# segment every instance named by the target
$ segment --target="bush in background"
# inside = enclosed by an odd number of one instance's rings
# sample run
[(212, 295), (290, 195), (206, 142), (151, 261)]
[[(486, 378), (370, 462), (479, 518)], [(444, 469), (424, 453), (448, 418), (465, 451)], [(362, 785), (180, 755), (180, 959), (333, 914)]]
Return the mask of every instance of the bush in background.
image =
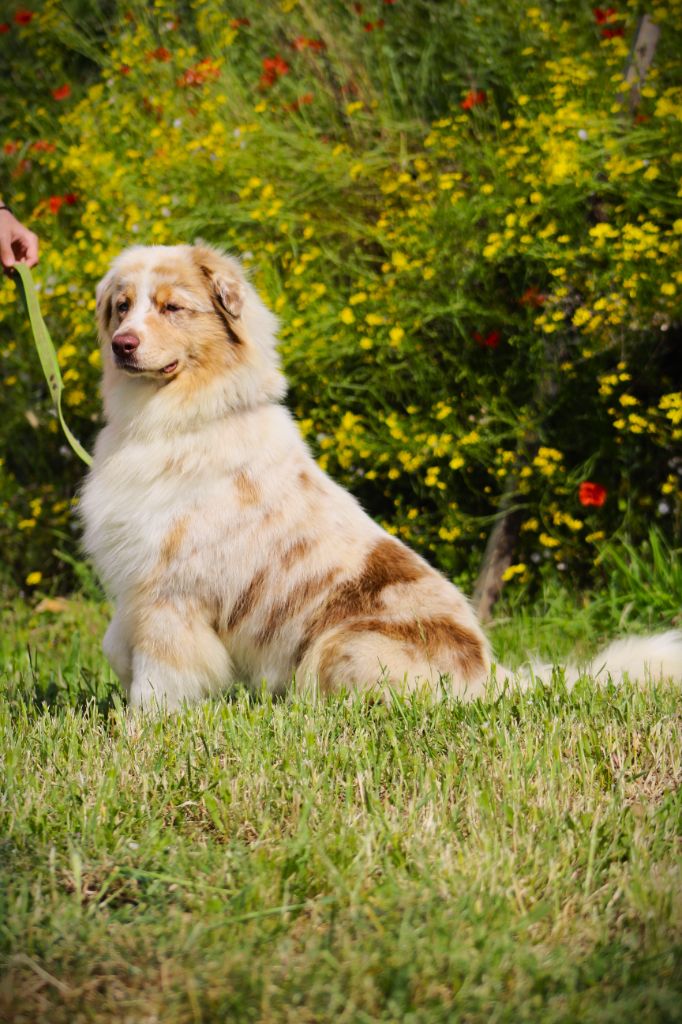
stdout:
[[(623, 535), (638, 545), (655, 522), (669, 539), (679, 532), (682, 419), (680, 364), (682, 94), (678, 74), (682, 2), (652, 3), (647, 10), (662, 32), (638, 105), (622, 80), (639, 13), (635, 3), (604, 9), (547, 0), (524, 8), (500, 2), (439, 4), (428, 0), (314, 5), (306, 0), (225, 5), (216, 1), (95, 4), (47, 2), (13, 10), (0, 31), (0, 72), (13, 86), (1, 120), (3, 194), (42, 237), (40, 280), (43, 310), (59, 348), (69, 418), (83, 441), (90, 442), (99, 423), (98, 352), (94, 328), (94, 286), (113, 256), (130, 243), (172, 244), (201, 237), (239, 253), (282, 322), (282, 352), (291, 383), (290, 404), (322, 466), (353, 491), (379, 520), (468, 587), (501, 502), (523, 511), (517, 558), (506, 577), (528, 583), (559, 570), (580, 583), (593, 574), (602, 544)], [(67, 573), (76, 547), (69, 506), (82, 470), (60, 437), (12, 282), (0, 289), (0, 349), (5, 371), (0, 486), (5, 570), (15, 583), (40, 586)]]

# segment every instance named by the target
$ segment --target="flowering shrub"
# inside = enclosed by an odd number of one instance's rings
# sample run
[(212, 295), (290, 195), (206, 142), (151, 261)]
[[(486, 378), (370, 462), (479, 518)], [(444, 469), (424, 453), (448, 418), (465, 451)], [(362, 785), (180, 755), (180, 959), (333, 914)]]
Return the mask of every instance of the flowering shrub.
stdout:
[[(212, 0), (123, 4), (104, 24), (99, 4), (36, 2), (7, 19), (0, 33), (0, 71), (14, 85), (1, 116), (3, 194), (42, 238), (39, 278), (44, 313), (59, 347), (69, 417), (84, 441), (92, 439), (99, 418), (98, 353), (94, 328), (94, 285), (116, 253), (131, 242), (171, 244), (200, 236), (240, 254), (282, 322), (282, 351), (291, 383), (290, 403), (323, 467), (357, 494), (370, 512), (449, 573), (470, 582), (501, 501), (523, 511), (517, 561), (505, 574), (511, 582), (530, 581), (553, 567), (582, 580), (591, 571), (602, 541), (625, 529), (635, 542), (655, 521), (670, 535), (679, 527), (682, 421), (679, 357), (682, 219), (680, 209), (682, 91), (677, 76), (682, 0), (650, 4), (661, 37), (645, 82), (625, 85), (624, 71), (636, 26), (636, 4), (591, 9), (545, 0), (523, 9), (495, 0), (479, 4), (432, 4), (428, 0), (314, 5), (307, 0), (229, 5)], [(11, 281), (0, 289), (0, 352), (4, 365), (3, 465), (0, 469), (4, 561), (17, 582), (38, 585), (65, 566), (51, 551), (75, 552), (69, 503), (82, 470), (60, 437)]]

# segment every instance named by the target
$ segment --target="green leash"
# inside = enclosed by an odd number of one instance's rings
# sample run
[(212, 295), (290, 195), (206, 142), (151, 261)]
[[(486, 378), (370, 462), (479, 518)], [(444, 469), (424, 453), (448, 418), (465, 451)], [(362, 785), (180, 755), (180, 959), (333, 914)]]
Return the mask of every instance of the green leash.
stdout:
[(61, 403), (64, 386), (53, 342), (41, 314), (35, 286), (31, 272), (26, 264), (18, 263), (14, 267), (17, 282), (25, 304), (40, 362), (64, 433), (72, 449), (87, 466), (92, 465), (92, 459), (72, 433), (65, 421)]

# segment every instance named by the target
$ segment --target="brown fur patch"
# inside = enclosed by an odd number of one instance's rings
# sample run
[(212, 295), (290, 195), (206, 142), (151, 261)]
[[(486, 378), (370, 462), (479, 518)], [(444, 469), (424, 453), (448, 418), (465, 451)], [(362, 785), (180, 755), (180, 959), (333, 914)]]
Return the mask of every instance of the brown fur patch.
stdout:
[(178, 553), (188, 528), (189, 517), (185, 516), (175, 522), (164, 538), (161, 545), (159, 557), (159, 568), (164, 569), (174, 560)]
[(482, 639), (469, 629), (448, 616), (435, 616), (421, 620), (385, 620), (377, 617), (361, 619), (348, 623), (344, 630), (348, 633), (375, 632), (381, 635), (412, 646), (430, 659), (446, 652), (457, 662), (460, 670), (465, 678), (475, 677), (487, 669), (484, 645)]
[(389, 586), (413, 583), (425, 576), (430, 570), (420, 560), (416, 554), (397, 541), (386, 538), (377, 542), (371, 550), (359, 575), (343, 583), (330, 594), (327, 601), (313, 619), (297, 650), (296, 659), (298, 664), (313, 641), (324, 632), (336, 625), (376, 613), (381, 607), (383, 590)]
[[(483, 642), (477, 635), (449, 616), (435, 616), (422, 620), (385, 620), (377, 617), (359, 619), (349, 623), (321, 650), (318, 667), (318, 677), (322, 692), (331, 692), (338, 683), (338, 675), (353, 659), (351, 653), (354, 637), (366, 633), (374, 633), (398, 642), (412, 658), (425, 658), (433, 661), (446, 673), (448, 664), (455, 664), (464, 681), (476, 680), (488, 669)], [(364, 680), (351, 680), (358, 683)]]
[(175, 289), (170, 283), (165, 283), (160, 285), (154, 290), (153, 301), (158, 310), (162, 310), (166, 304), (172, 302)]
[(165, 459), (162, 470), (162, 475), (169, 474), (182, 474), (191, 468), (191, 462), (185, 454), (172, 455)]
[(121, 325), (128, 313), (120, 315), (116, 307), (122, 301), (127, 301), (129, 305), (129, 311), (135, 305), (137, 290), (134, 284), (113, 280), (111, 289), (107, 291), (106, 297), (102, 304), (104, 306), (100, 320), (100, 332), (108, 341), (108, 336), (113, 333)]
[(354, 661), (350, 654), (342, 650), (337, 642), (333, 642), (326, 645), (322, 651), (319, 659), (318, 676), (320, 688), (323, 693), (332, 692), (337, 681), (337, 674)]
[(261, 498), (261, 491), (254, 479), (246, 470), (240, 470), (234, 474), (234, 481), (240, 503), (245, 506), (250, 506), (258, 504)]
[(280, 628), (303, 611), (311, 603), (328, 589), (333, 580), (339, 573), (340, 569), (334, 568), (320, 575), (308, 577), (298, 583), (288, 592), (284, 598), (274, 604), (271, 608), (265, 623), (259, 632), (256, 640), (257, 644), (264, 644), (270, 641)]
[(130, 282), (127, 283), (119, 282), (118, 288), (114, 290), (115, 300), (116, 303), (120, 302), (124, 300), (128, 302), (131, 308), (134, 304), (137, 297), (137, 289), (134, 283)]
[(99, 330), (100, 338), (108, 341), (108, 332), (112, 318), (113, 312), (113, 291), (111, 287), (107, 287), (100, 297), (97, 307), (97, 321)]
[(178, 555), (189, 525), (189, 516), (184, 516), (173, 523), (161, 542), (158, 560), (149, 575), (138, 584), (135, 604), (137, 617), (144, 616), (147, 608), (152, 608), (160, 603), (165, 603), (164, 595), (169, 592), (167, 571)]
[(115, 308), (116, 304), (124, 299), (128, 301), (131, 307), (134, 303), (136, 296), (136, 289), (133, 283), (127, 284), (114, 278), (107, 284), (105, 289), (99, 296), (97, 304), (97, 319), (100, 337), (104, 342), (108, 342), (113, 322), (120, 322), (120, 318)]
[(319, 626), (320, 632), (334, 625), (360, 616), (374, 613), (381, 604), (381, 594), (384, 589), (393, 585), (414, 583), (429, 572), (413, 552), (398, 542), (388, 539), (381, 539), (371, 550), (360, 574), (345, 583), (330, 595), (330, 599), (323, 611)]
[(172, 668), (181, 669), (186, 663), (186, 655), (182, 645), (178, 644), (174, 635), (168, 633), (167, 627), (159, 629), (159, 621), (167, 623), (168, 619), (175, 616), (175, 609), (169, 600), (157, 600), (151, 603), (143, 597), (137, 605), (133, 618), (132, 647), (144, 652), (154, 659)]
[(311, 550), (313, 546), (311, 541), (305, 537), (298, 537), (284, 552), (281, 559), (283, 568), (289, 569), (297, 562), (304, 558)]
[(194, 263), (206, 280), (212, 297), (231, 319), (238, 319), (241, 313), (244, 299), (243, 274), (238, 264), (230, 258), (209, 246), (198, 244), (192, 248), (192, 255)]
[(107, 331), (110, 327), (113, 315), (113, 300), (111, 294), (108, 294), (102, 315), (102, 320), (101, 322), (103, 331)]
[(180, 279), (186, 281), (188, 273), (188, 266), (186, 258), (179, 258), (174, 262), (156, 264), (151, 267), (151, 272), (157, 277), (164, 277)]
[(188, 406), (194, 406), (200, 395), (207, 390), (219, 375), (229, 373), (243, 354), (247, 357), (246, 348), (226, 345), (225, 334), (213, 313), (197, 313), (196, 318), (196, 327), (192, 332), (193, 345), (191, 351), (185, 351), (185, 358), (190, 372), (182, 372), (173, 379), (174, 387), (184, 403)]
[(158, 270), (154, 268), (155, 275), (159, 278), (154, 287), (152, 297), (155, 306), (161, 313), (167, 304), (177, 305), (184, 311), (209, 313), (205, 284), (199, 275), (194, 273), (188, 276), (186, 268), (178, 269), (173, 273), (169, 271), (165, 274), (159, 274)]
[(242, 344), (242, 338), (236, 330), (228, 313), (224, 311), (221, 304), (215, 296), (211, 295), (211, 299), (216, 316), (220, 321), (223, 327), (225, 333), (228, 339), (233, 345), (237, 346)]
[(207, 266), (203, 261), (199, 264), (199, 269), (204, 278), (206, 288), (216, 316), (220, 321), (227, 336), (233, 345), (242, 345), (243, 341), (236, 324), (239, 318), (242, 304), (241, 295), (241, 287), (238, 281), (220, 275), (218, 261), (211, 260), (211, 266)]
[(178, 328), (171, 324), (168, 317), (163, 316), (155, 310), (145, 315), (143, 336), (144, 353), (142, 358), (148, 359), (151, 365), (162, 365), (165, 359), (178, 350)]
[(429, 570), (413, 551), (396, 541), (387, 538), (379, 541), (370, 552), (359, 582), (358, 589), (369, 598), (375, 598), (385, 587), (398, 584), (414, 582), (428, 574)]
[(319, 481), (305, 468), (299, 470), (298, 479), (301, 486), (304, 490), (314, 491), (318, 493), (326, 493), (325, 489)]
[(225, 626), (226, 630), (232, 630), (252, 612), (264, 590), (264, 583), (267, 571), (263, 569), (256, 573), (249, 584), (238, 596), (231, 610)]

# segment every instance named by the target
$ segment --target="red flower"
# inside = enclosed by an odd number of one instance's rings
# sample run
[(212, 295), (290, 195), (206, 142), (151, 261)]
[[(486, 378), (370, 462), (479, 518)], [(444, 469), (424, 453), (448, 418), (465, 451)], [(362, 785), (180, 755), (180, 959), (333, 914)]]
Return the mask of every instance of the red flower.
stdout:
[(30, 149), (35, 152), (54, 152), (56, 148), (55, 144), (48, 142), (44, 140), (38, 140), (31, 144)]
[(186, 71), (177, 80), (177, 84), (180, 86), (187, 87), (195, 85), (201, 85), (203, 82), (203, 78), (197, 74), (194, 70), (190, 68)]
[[(605, 9), (599, 8), (593, 8), (593, 13), (595, 20), (598, 25), (602, 25), (619, 17), (617, 10), (611, 7)], [(602, 29), (601, 34), (602, 38), (609, 39), (624, 36), (624, 28), (621, 26), (607, 27)]]
[(546, 300), (546, 296), (540, 292), (535, 286), (530, 286), (519, 299), (519, 304), (536, 307), (536, 308), (542, 306)]
[(168, 62), (171, 58), (171, 54), (169, 50), (162, 46), (160, 46), (147, 55), (151, 58), (161, 62)]
[(230, 21), (230, 27), (235, 30), (241, 27), (248, 27), (251, 23), (249, 17), (238, 17), (240, 18), (235, 18)]
[(68, 98), (71, 94), (71, 88), (69, 84), (65, 84), (53, 90), (52, 91), (52, 96), (55, 100), (60, 101)]
[(302, 36), (298, 36), (293, 41), (292, 45), (295, 50), (300, 51), (305, 49), (309, 49), (320, 52), (326, 49), (326, 44), (321, 39), (313, 39)]
[(286, 61), (277, 54), (272, 58), (265, 58), (262, 62), (263, 72), (260, 77), (259, 84), (261, 88), (269, 88), (276, 82), (279, 77), (289, 72), (290, 68)]
[(484, 337), (480, 332), (476, 331), (472, 334), (474, 339), (480, 347), (485, 348), (495, 349), (498, 347), (501, 340), (501, 333), (497, 330), (493, 330)]
[(34, 12), (26, 9), (18, 9), (14, 16), (15, 23), (19, 25), (26, 25), (30, 23), (34, 16)]
[(583, 481), (579, 486), (578, 496), (580, 504), (585, 507), (591, 506), (600, 507), (604, 505), (607, 495), (607, 490), (601, 485), (595, 482)]
[(49, 208), (51, 213), (56, 214), (64, 202), (64, 198), (61, 196), (51, 196), (48, 202)]
[(74, 205), (78, 202), (78, 198), (77, 194), (73, 193), (68, 193), (63, 196), (64, 202), (68, 205)]
[(595, 21), (599, 24), (605, 23), (608, 19), (617, 14), (616, 9), (610, 7), (603, 9), (598, 7), (593, 9), (593, 14)]
[(292, 102), (293, 103), (283, 105), (283, 109), (292, 112), (298, 111), (302, 106), (311, 104), (314, 100), (313, 93), (308, 92), (308, 93), (302, 95)]
[(0, 23), (0, 34), (4, 34), (10, 31), (11, 27), (9, 23)]
[(129, 74), (131, 70), (130, 66), (126, 64), (122, 64), (119, 69), (119, 73), (124, 76)]
[(364, 7), (363, 3), (356, 2), (352, 4), (353, 11), (359, 15), (363, 13)]
[(219, 69), (210, 58), (203, 58), (196, 66), (185, 71), (181, 77), (177, 80), (178, 85), (187, 87), (195, 85), (199, 86), (212, 79), (219, 78)]
[(463, 101), (461, 101), (460, 106), (462, 109), (467, 110), (471, 109), (475, 106), (485, 103), (487, 97), (485, 90), (470, 90)]
[(12, 155), (20, 149), (19, 144), (11, 141), (9, 141), (4, 144), (3, 149), (4, 153), (8, 155)]

